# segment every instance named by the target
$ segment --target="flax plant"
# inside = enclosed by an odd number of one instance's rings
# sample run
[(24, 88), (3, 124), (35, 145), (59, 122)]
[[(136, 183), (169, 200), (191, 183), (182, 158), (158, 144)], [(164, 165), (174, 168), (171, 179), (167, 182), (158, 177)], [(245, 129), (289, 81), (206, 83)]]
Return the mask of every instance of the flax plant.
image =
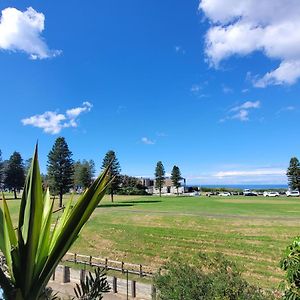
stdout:
[(48, 282), (56, 267), (71, 246), (77, 238), (82, 228), (89, 218), (103, 197), (109, 182), (109, 165), (94, 182), (79, 198), (76, 202), (72, 203), (72, 199), (68, 202), (59, 220), (52, 227), (52, 213), (54, 204), (50, 197), (49, 190), (43, 192), (41, 178), (38, 161), (37, 146), (36, 147), (30, 169), (27, 176), (22, 196), (20, 207), (18, 225), (14, 228), (7, 203), (3, 195), (2, 206), (0, 210), (0, 248), (6, 259), (7, 270), (0, 269), (0, 285), (5, 295), (5, 299), (12, 300), (31, 300), (42, 299), (43, 292)]

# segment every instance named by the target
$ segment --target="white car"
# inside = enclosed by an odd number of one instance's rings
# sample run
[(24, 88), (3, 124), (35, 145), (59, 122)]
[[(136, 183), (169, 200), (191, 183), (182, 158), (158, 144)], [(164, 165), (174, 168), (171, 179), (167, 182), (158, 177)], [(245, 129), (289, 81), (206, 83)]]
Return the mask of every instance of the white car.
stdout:
[(266, 197), (279, 197), (280, 196), (278, 192), (272, 191), (268, 191), (267, 193), (267, 191), (263, 193), (263, 196)]
[(287, 191), (286, 193), (287, 197), (299, 197), (300, 195), (299, 191)]
[(229, 192), (222, 192), (218, 194), (220, 195), (218, 196), (228, 197), (226, 196), (231, 196), (231, 193)]

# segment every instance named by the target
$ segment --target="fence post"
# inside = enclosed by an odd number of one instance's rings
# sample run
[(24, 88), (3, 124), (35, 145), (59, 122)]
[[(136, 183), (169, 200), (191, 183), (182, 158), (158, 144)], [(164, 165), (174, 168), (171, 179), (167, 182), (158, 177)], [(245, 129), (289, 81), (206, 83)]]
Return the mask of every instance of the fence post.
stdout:
[(67, 266), (63, 266), (63, 283), (67, 283), (70, 282), (70, 268)]
[(123, 274), (124, 272), (124, 262), (122, 260), (121, 264), (121, 268)]
[(108, 259), (106, 257), (105, 262), (105, 268), (107, 272), (108, 269)]
[(152, 300), (156, 300), (156, 288), (153, 284), (151, 287), (151, 296)]
[(90, 256), (89, 259), (89, 265), (92, 266), (92, 256)]
[(131, 283), (131, 295), (134, 299), (136, 296), (136, 281), (132, 280)]
[(140, 263), (139, 268), (139, 274), (141, 278), (143, 275), (142, 266)]
[(86, 274), (85, 270), (82, 270), (81, 268), (80, 273), (80, 280), (84, 281), (85, 279), (85, 272)]
[(74, 262), (76, 265), (77, 261), (77, 255), (78, 254), (74, 253)]
[(114, 275), (113, 280), (113, 293), (117, 293), (117, 279)]

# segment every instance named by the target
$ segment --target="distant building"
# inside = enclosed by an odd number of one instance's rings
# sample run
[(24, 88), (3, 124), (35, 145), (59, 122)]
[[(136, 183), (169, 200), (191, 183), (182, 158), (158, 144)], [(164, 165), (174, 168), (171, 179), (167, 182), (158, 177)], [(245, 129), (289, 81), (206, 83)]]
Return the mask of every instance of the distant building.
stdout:
[[(148, 178), (139, 178), (140, 183), (144, 186), (146, 187), (146, 191), (150, 194), (154, 194), (155, 195), (159, 194), (159, 189), (155, 187), (155, 180)], [(177, 189), (173, 184), (171, 178), (167, 177), (161, 191), (162, 194), (177, 194)], [(178, 189), (178, 193), (181, 194), (187, 192), (186, 181), (185, 177), (184, 179), (183, 177), (181, 181), (181, 185)]]

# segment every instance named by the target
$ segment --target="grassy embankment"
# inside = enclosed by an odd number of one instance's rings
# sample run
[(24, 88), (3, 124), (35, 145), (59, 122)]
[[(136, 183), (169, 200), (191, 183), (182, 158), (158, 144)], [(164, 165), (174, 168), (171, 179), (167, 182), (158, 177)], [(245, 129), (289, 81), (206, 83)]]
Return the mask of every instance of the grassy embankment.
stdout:
[[(213, 252), (221, 252), (227, 255), (243, 267), (244, 271), (244, 276), (252, 282), (264, 287), (276, 287), (282, 278), (282, 273), (277, 266), (284, 249), (295, 236), (300, 235), (300, 199), (283, 197), (277, 198), (251, 197), (236, 196), (232, 197), (160, 197), (120, 196), (115, 198), (115, 203), (110, 203), (108, 196), (103, 200), (82, 232), (80, 237), (70, 251), (77, 253), (102, 257), (149, 266), (152, 270), (156, 270), (161, 264), (175, 253), (188, 257), (200, 251)], [(16, 222), (17, 218), (19, 201), (12, 200), (8, 201)]]

